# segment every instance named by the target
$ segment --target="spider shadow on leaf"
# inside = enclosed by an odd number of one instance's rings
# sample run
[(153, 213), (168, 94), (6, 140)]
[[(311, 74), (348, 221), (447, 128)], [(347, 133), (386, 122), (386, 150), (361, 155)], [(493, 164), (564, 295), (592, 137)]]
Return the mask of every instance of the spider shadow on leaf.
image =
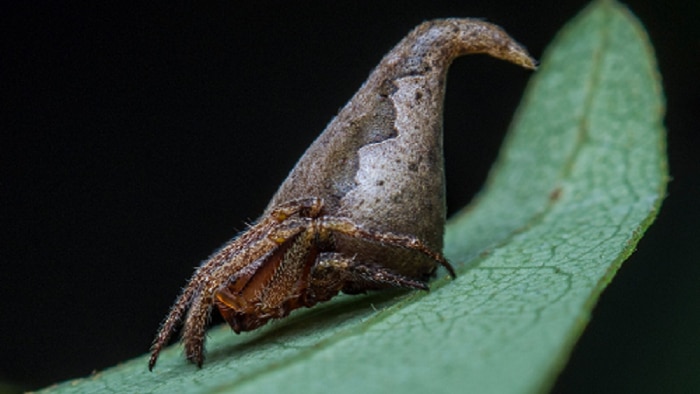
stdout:
[[(358, 320), (369, 320), (406, 299), (423, 295), (427, 293), (401, 289), (393, 289), (361, 295), (344, 295), (332, 301), (309, 309), (297, 310), (288, 317), (277, 321), (257, 331), (243, 334), (245, 339), (233, 334), (230, 338), (225, 339), (223, 343), (211, 348), (207, 355), (207, 363), (218, 363), (229, 359), (233, 363), (240, 359), (243, 363), (247, 357), (254, 357), (254, 353), (270, 351), (276, 347), (293, 348), (314, 347), (334, 336), (332, 332), (338, 333), (354, 329)], [(294, 353), (287, 356), (281, 355), (279, 362), (283, 362), (289, 357), (294, 357)], [(221, 330), (229, 331), (222, 325)], [(316, 340), (308, 338), (315, 335)], [(330, 336), (323, 334), (330, 332)], [(218, 327), (214, 330), (219, 331)]]

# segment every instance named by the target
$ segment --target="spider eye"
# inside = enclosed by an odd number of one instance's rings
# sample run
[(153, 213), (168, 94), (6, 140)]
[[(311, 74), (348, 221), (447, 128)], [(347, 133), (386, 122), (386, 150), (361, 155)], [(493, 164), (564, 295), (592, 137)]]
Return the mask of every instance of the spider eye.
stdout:
[(272, 238), (273, 241), (278, 244), (282, 244), (288, 240), (285, 237), (279, 236), (277, 237)]
[(277, 221), (281, 222), (285, 220), (289, 217), (286, 213), (282, 212), (273, 212), (273, 215)]

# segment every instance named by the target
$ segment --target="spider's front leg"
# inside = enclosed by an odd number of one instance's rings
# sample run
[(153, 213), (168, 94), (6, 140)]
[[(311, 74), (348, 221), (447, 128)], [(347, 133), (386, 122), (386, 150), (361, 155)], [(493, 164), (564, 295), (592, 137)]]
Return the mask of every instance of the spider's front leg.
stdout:
[(279, 245), (247, 275), (236, 277), (218, 289), (215, 295), (217, 307), (224, 318), (235, 332), (250, 331), (263, 325), (271, 319), (284, 317), (292, 310), (304, 305), (298, 301), (308, 285), (308, 278), (319, 253), (316, 235), (311, 227), (312, 218), (294, 218), (287, 220), (268, 236)]
[[(199, 294), (193, 301), (184, 324), (182, 339), (187, 359), (201, 367), (204, 357), (204, 341), (206, 328), (212, 308), (215, 304), (222, 315), (235, 332), (248, 331), (261, 326), (271, 319), (286, 316), (290, 310), (283, 302), (293, 297), (301, 278), (310, 271), (309, 265), (315, 260), (314, 235), (308, 228), (313, 219), (287, 215), (291, 210), (276, 209), (269, 215), (277, 220), (256, 243), (246, 245), (237, 258), (246, 265), (234, 264), (223, 265), (209, 275)], [(320, 212), (321, 200), (313, 199), (310, 205), (293, 205), (294, 213), (316, 215)]]
[(203, 359), (204, 335), (214, 301), (213, 294), (224, 284), (239, 276), (249, 277), (251, 272), (257, 272), (257, 266), (267, 259), (305, 228), (286, 225), (290, 219), (299, 216), (318, 216), (323, 208), (323, 200), (318, 198), (310, 198), (287, 202), (276, 207), (245, 232), (228, 243), (202, 264), (190, 279), (168, 314), (155, 338), (149, 363), (149, 369), (152, 370), (156, 363), (160, 353), (184, 318), (185, 319), (182, 339), (185, 346), (187, 358), (201, 366)]

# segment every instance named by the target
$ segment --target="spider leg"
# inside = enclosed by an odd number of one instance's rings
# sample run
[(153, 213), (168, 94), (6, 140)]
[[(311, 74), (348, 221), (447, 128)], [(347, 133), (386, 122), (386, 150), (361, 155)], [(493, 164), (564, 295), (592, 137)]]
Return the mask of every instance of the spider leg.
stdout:
[(301, 216), (314, 218), (320, 215), (324, 205), (323, 199), (319, 198), (308, 198), (304, 199), (298, 199), (289, 201), (276, 207), (270, 211), (269, 216), (280, 222), (297, 213)]
[(155, 365), (162, 349), (168, 342), (174, 331), (181, 321), (183, 315), (189, 306), (195, 289), (189, 286), (182, 291), (182, 292), (176, 300), (175, 304), (171, 307), (170, 311), (166, 318), (163, 322), (155, 338), (151, 348), (151, 354), (148, 365), (149, 370), (151, 371)]
[(258, 260), (248, 265), (223, 281), (213, 295), (215, 304), (226, 321), (236, 334), (246, 330), (248, 321), (246, 313), (251, 308), (257, 308), (260, 289), (274, 272), (289, 245), (283, 243)]
[(201, 291), (202, 285), (209, 276), (217, 269), (226, 264), (231, 264), (242, 244), (254, 241), (248, 232), (230, 242), (213, 255), (197, 269), (177, 299), (166, 318), (161, 325), (151, 348), (151, 356), (149, 360), (149, 370), (152, 370), (156, 363), (160, 353), (182, 321), (184, 316), (191, 307), (193, 298)]
[[(316, 198), (288, 202), (279, 206), (247, 231), (231, 241), (215, 253), (198, 268), (181, 293), (162, 324), (154, 340), (149, 361), (149, 370), (153, 369), (162, 350), (169, 341), (172, 335), (181, 323), (185, 314), (192, 308), (193, 301), (200, 293), (204, 282), (223, 267), (227, 267), (226, 272), (234, 272), (243, 268), (251, 262), (260, 258), (260, 248), (250, 248), (251, 245), (256, 245), (269, 236), (270, 232), (289, 217), (296, 214), (307, 213), (311, 215), (318, 215), (323, 207), (323, 200)], [(210, 307), (205, 312), (210, 312)], [(198, 347), (191, 345), (193, 349)], [(195, 304), (199, 305), (199, 301)]]
[(186, 312), (191, 306), (193, 297), (200, 291), (202, 280), (207, 275), (214, 269), (224, 263), (214, 256), (200, 267), (195, 273), (176, 300), (165, 320), (162, 323), (151, 348), (151, 356), (149, 360), (149, 370), (152, 370), (156, 363), (160, 353), (165, 346), (169, 341), (172, 335), (180, 324)]
[(162, 350), (169, 341), (172, 335), (181, 323), (185, 315), (192, 306), (193, 301), (201, 291), (203, 284), (211, 274), (224, 265), (230, 265), (241, 266), (235, 262), (240, 262), (240, 258), (236, 260), (236, 254), (242, 243), (255, 241), (250, 239), (249, 233), (245, 233), (240, 237), (230, 242), (211, 257), (197, 269), (177, 299), (166, 318), (161, 325), (151, 348), (151, 356), (149, 360), (149, 370), (153, 369)]
[(367, 291), (391, 287), (424, 290), (429, 290), (428, 285), (424, 282), (411, 277), (401, 275), (386, 268), (355, 261), (338, 253), (328, 253), (321, 256), (312, 276), (312, 286), (319, 289), (330, 288), (337, 289), (334, 294), (330, 294), (327, 298), (334, 296), (341, 289), (346, 293), (352, 294)]
[[(277, 267), (283, 259), (279, 257), (279, 252), (285, 250), (297, 237), (306, 228), (304, 224), (312, 220), (305, 218), (285, 218), (284, 222), (280, 223), (275, 220), (276, 225), (268, 227), (262, 237), (257, 237), (257, 242), (246, 244), (244, 249), (231, 260), (218, 266), (207, 275), (201, 288), (192, 301), (184, 325), (182, 337), (187, 359), (201, 367), (204, 359), (204, 351), (205, 332), (212, 308), (217, 301), (226, 303), (226, 285), (231, 283), (243, 273), (244, 277), (252, 271), (251, 275), (240, 294), (230, 294), (229, 298), (235, 299), (245, 304), (253, 302), (259, 299), (261, 290), (265, 288), (270, 276), (277, 272)], [(238, 324), (231, 323), (238, 311), (227, 305), (229, 308), (218, 308), (235, 331)], [(245, 269), (252, 265), (257, 267), (254, 271)]]
[(203, 282), (193, 298), (183, 325), (182, 334), (182, 340), (185, 350), (185, 354), (187, 359), (201, 367), (204, 359), (204, 351), (205, 333), (210, 317), (212, 308), (215, 302), (214, 295), (221, 286), (222, 283), (226, 283), (237, 276), (239, 272), (245, 269), (245, 266), (241, 268), (239, 263), (249, 263), (246, 257), (239, 255), (227, 264), (221, 266), (206, 277), (202, 279)]
[[(305, 228), (304, 224), (299, 224), (298, 230), (302, 230), (289, 245), (273, 275), (261, 289), (259, 299), (262, 310), (273, 310), (283, 305), (290, 299), (299, 298), (301, 290), (307, 288), (311, 271), (316, 262), (319, 252), (316, 244), (317, 240), (317, 234), (313, 225)], [(283, 308), (288, 310), (280, 310), (281, 317), (289, 313), (292, 308)]]
[(348, 219), (340, 217), (323, 217), (318, 219), (319, 223), (323, 230), (337, 233), (357, 238), (361, 238), (371, 242), (378, 242), (408, 249), (415, 250), (428, 256), (433, 259), (445, 268), (452, 278), (457, 278), (454, 269), (441, 253), (433, 251), (419, 239), (415, 237), (395, 234), (388, 232), (379, 232), (366, 229), (354, 223)]
[(215, 295), (220, 312), (235, 332), (249, 331), (263, 325), (272, 318), (285, 317), (290, 311), (306, 304), (302, 296), (308, 284), (310, 273), (318, 254), (316, 246), (316, 235), (312, 227), (313, 221), (308, 218), (295, 218), (289, 220), (269, 234), (268, 238), (280, 244), (266, 259), (256, 266), (248, 275), (238, 278), (219, 288)]
[(188, 312), (182, 334), (182, 339), (185, 351), (186, 358), (191, 362), (197, 364), (198, 367), (201, 367), (204, 359), (204, 350), (205, 332), (210, 316), (213, 303), (210, 297), (204, 297), (200, 295), (194, 299), (192, 304)]

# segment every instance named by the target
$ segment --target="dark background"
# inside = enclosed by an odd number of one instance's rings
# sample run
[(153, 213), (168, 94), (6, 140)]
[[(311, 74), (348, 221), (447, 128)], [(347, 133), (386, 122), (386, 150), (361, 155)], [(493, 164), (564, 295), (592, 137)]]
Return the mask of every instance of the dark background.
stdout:
[[(192, 6), (178, 2), (159, 4), (78, 5), (61, 3), (2, 6), (0, 14), (1, 41), (0, 205), (1, 265), (0, 379), (32, 388), (87, 374), (146, 352), (158, 325), (194, 266), (258, 215), (302, 152), (361, 84), (383, 54), (420, 21), (437, 17), (460, 16), (484, 17), (504, 27), (538, 58), (557, 30), (587, 3), (583, 1), (473, 1), (422, 1), (410, 5), (388, 2), (294, 2)], [(628, 4), (647, 26), (658, 56), (668, 103), (667, 121), (672, 182), (660, 216), (603, 295), (569, 364), (557, 383), (556, 392), (666, 391), (681, 392), (700, 389), (700, 254), (697, 247), (700, 194), (697, 119), (700, 87), (697, 76), (700, 45), (698, 2), (629, 0)], [(459, 58), (450, 72), (445, 123), (449, 205), (453, 211), (467, 203), (484, 180), (530, 73), (504, 63), (482, 57)]]

